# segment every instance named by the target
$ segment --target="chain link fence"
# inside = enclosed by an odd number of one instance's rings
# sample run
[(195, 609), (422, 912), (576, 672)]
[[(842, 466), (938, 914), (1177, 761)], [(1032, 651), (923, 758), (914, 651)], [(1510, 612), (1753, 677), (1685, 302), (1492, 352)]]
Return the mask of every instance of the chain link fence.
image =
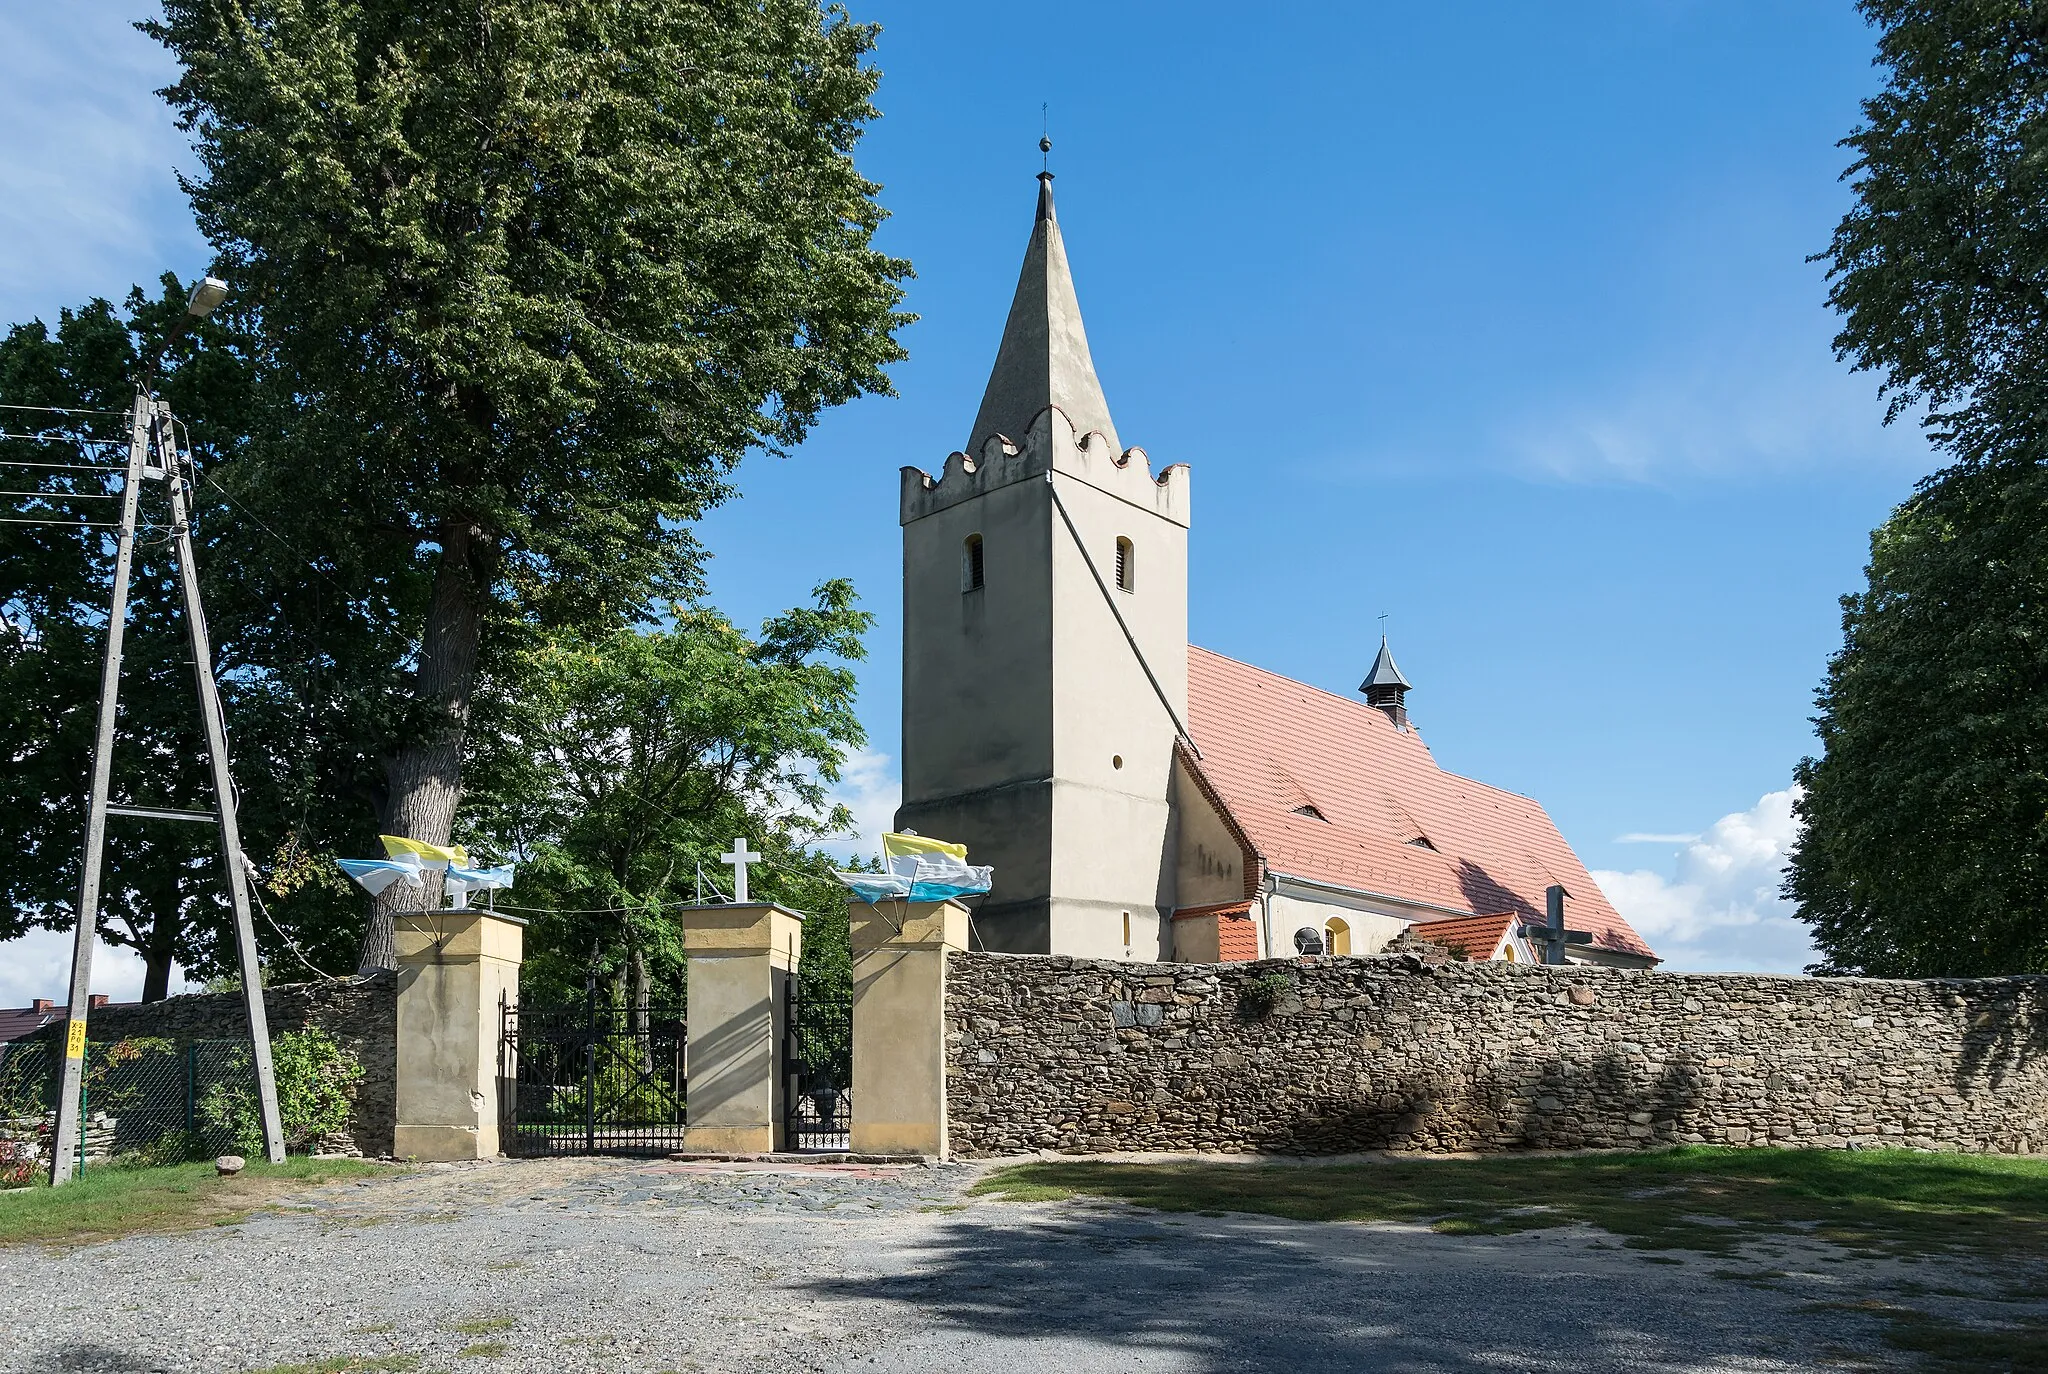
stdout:
[[(237, 1105), (254, 1098), (254, 1079), (247, 1045), (242, 1041), (200, 1040), (181, 1043), (155, 1038), (133, 1037), (116, 1041), (87, 1043), (79, 1168), (116, 1163), (163, 1164), (240, 1152)], [(61, 1047), (54, 1042), (36, 1041), (0, 1045), (0, 1186), (24, 1183), (47, 1167), (62, 1067)]]

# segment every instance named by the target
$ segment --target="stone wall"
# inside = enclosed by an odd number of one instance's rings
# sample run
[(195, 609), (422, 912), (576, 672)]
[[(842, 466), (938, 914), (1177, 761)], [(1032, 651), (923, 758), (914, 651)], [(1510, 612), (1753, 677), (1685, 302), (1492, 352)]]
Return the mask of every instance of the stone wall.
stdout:
[[(269, 1030), (275, 1035), (316, 1026), (358, 1057), (365, 1072), (357, 1091), (347, 1141), (329, 1141), (329, 1148), (352, 1149), (367, 1156), (390, 1154), (395, 1120), (396, 1028), (396, 974), (385, 972), (362, 978), (273, 986), (264, 991)], [(181, 1044), (196, 1040), (243, 1040), (248, 1032), (240, 993), (181, 995), (156, 1003), (102, 1007), (89, 1015), (89, 1036), (95, 1043), (133, 1036), (161, 1037)], [(39, 1032), (39, 1036), (61, 1038), (63, 1022)]]
[(1928, 981), (1677, 974), (1484, 963), (1430, 965), (1419, 957), (1317, 958), (1223, 965), (1129, 964), (1068, 958), (955, 953), (947, 966), (948, 1112), (952, 1149), (970, 1157), (1034, 1149), (1328, 1153), (1373, 1149), (1485, 1151), (1707, 1143), (1829, 1147), (1886, 1146), (2023, 1153), (2048, 1150), (2048, 977)]

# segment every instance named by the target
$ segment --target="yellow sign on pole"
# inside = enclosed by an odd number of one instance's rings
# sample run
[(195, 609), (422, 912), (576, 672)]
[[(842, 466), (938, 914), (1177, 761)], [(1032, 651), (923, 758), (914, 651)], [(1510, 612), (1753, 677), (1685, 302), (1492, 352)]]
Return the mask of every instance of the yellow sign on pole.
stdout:
[(69, 1024), (66, 1053), (67, 1059), (82, 1059), (86, 1051), (87, 1023), (84, 1019), (72, 1019)]

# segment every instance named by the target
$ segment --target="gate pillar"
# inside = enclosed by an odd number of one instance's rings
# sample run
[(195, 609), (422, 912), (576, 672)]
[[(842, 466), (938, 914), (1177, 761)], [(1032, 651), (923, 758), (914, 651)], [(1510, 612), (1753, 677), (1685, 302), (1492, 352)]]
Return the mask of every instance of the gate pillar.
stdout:
[(504, 1007), (517, 1005), (525, 921), (483, 909), (399, 913), (394, 937), (399, 965), (396, 1016), (394, 1156), (436, 1162), (489, 1158), (499, 1153), (501, 1111), (500, 1046)]
[(753, 1155), (785, 1148), (787, 1077), (784, 1064), (788, 1007), (787, 980), (801, 953), (802, 915), (776, 904), (686, 906), (680, 912), (688, 963), (686, 1151)]
[(851, 1149), (858, 1154), (944, 1157), (948, 1152), (945, 1069), (945, 981), (948, 954), (966, 949), (968, 911), (957, 902), (923, 903), (887, 902), (871, 905), (857, 899), (849, 902), (849, 931), (853, 965), (853, 1075)]

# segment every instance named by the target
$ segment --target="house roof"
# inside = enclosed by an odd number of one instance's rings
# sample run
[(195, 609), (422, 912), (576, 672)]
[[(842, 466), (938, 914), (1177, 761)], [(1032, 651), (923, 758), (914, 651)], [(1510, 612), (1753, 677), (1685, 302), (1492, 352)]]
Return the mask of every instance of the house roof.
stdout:
[(997, 355), (965, 452), (973, 456), (991, 434), (1000, 433), (1020, 444), (1033, 421), (1048, 408), (1059, 408), (1079, 436), (1100, 431), (1112, 454), (1121, 452), (1104, 394), (1093, 365), (1072, 276), (1054, 208), (1051, 173), (1039, 174), (1040, 188), (1033, 229)]
[(54, 1022), (66, 1019), (68, 1013), (63, 1007), (40, 1011), (34, 1008), (18, 1008), (0, 1009), (0, 1044), (9, 1043), (26, 1038), (38, 1030)]
[(1568, 891), (1567, 924), (1594, 934), (1593, 946), (1650, 958), (1654, 954), (1606, 898), (1542, 807), (1535, 800), (1443, 771), (1412, 725), (1404, 731), (1378, 709), (1193, 646), (1189, 651), (1189, 728), (1202, 753), (1197, 767), (1271, 872), (1440, 909), (1446, 914), (1492, 915), (1543, 921), (1545, 888), (1558, 883)]
[(1450, 918), (1419, 923), (1409, 929), (1409, 933), (1417, 938), (1450, 948), (1462, 950), (1468, 957), (1484, 960), (1492, 957), (1516, 919), (1513, 912), (1500, 912), (1484, 915)]
[(1251, 907), (1249, 899), (1191, 907), (1177, 908), (1172, 915), (1173, 920), (1189, 919), (1213, 915), (1221, 916), (1248, 915)]

